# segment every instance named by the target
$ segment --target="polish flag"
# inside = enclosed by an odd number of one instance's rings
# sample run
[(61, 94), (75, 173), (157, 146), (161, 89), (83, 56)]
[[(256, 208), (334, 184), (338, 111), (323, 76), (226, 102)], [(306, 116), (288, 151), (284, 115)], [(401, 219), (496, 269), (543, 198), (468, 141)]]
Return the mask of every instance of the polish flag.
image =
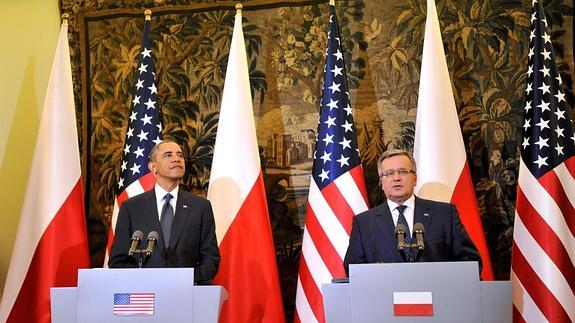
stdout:
[(422, 61), (414, 147), (414, 154), (417, 164), (417, 185), (414, 193), (420, 197), (439, 201), (450, 202), (456, 205), (462, 222), (481, 255), (483, 267), (481, 277), (485, 280), (490, 280), (494, 278), (489, 254), (475, 196), (474, 189), (466, 157), (466, 153), (454, 99), (441, 36), (435, 4), (433, 0), (427, 0), (427, 16)]
[(228, 62), (210, 178), (207, 198), (212, 202), (216, 224), (216, 230), (221, 257), (220, 267), (213, 283), (225, 287), (229, 295), (228, 301), (223, 305), (220, 322), (285, 322), (274, 248), (256, 135), (246, 53), (242, 28), (241, 8), (237, 11)]
[(393, 296), (394, 316), (433, 316), (433, 311), (432, 292), (393, 292)]
[(51, 322), (49, 288), (77, 286), (77, 269), (90, 267), (83, 201), (83, 193), (75, 112), (71, 69), (67, 33), (67, 21), (62, 24), (49, 81), (23, 207), (14, 248), (0, 306), (0, 322)]

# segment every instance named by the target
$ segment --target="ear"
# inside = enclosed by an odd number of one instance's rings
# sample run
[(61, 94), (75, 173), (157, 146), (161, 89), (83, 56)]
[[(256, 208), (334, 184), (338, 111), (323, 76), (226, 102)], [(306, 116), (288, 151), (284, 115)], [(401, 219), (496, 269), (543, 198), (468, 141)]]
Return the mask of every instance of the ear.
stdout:
[(155, 162), (151, 161), (149, 161), (148, 165), (148, 169), (155, 175), (156, 175), (155, 164)]

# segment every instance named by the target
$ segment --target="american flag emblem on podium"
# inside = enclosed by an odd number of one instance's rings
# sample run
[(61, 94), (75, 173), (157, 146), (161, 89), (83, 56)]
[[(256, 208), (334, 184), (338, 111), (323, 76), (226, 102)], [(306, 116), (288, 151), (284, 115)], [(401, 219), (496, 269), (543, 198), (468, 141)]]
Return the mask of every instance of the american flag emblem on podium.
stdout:
[(154, 315), (155, 301), (155, 293), (149, 292), (133, 292), (131, 293), (114, 293), (114, 300), (113, 313), (114, 315), (127, 316), (150, 315)]

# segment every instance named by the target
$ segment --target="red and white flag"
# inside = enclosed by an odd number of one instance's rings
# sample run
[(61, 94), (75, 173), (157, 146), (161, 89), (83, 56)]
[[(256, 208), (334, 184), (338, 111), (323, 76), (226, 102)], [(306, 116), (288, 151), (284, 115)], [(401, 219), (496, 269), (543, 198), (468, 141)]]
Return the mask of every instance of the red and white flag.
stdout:
[(330, 13), (323, 89), (320, 110), (318, 132), (306, 211), (306, 223), (303, 237), (297, 288), (295, 322), (325, 322), (321, 284), (330, 283), (334, 277), (346, 277), (343, 261), (349, 242), (352, 225), (353, 216), (367, 210), (368, 206), (364, 177), (360, 159), (352, 110), (349, 104), (349, 94), (345, 67), (336, 15), (335, 4), (329, 6)]
[(48, 85), (29, 178), (16, 239), (0, 306), (0, 322), (50, 322), (50, 288), (76, 286), (77, 282), (77, 269), (82, 268), (89, 268), (90, 264), (84, 212), (84, 198), (82, 185), (71, 68), (67, 34), (68, 26), (66, 20), (62, 24)]
[(219, 322), (285, 322), (274, 247), (256, 135), (250, 86), (248, 64), (243, 35), (241, 9), (235, 15), (235, 22), (228, 62), (210, 178), (208, 193), (208, 198), (212, 203), (216, 224), (216, 230), (221, 257), (220, 268), (212, 284), (224, 286), (230, 296), (223, 306)]
[(433, 316), (433, 311), (432, 292), (393, 292), (393, 296), (394, 316)]
[(485, 281), (494, 279), (493, 271), (475, 195), (473, 183), (471, 177), (457, 111), (454, 99), (434, 0), (427, 0), (427, 17), (423, 50), (415, 135), (414, 154), (417, 164), (417, 185), (414, 193), (420, 197), (434, 200), (455, 203), (462, 222), (478, 250), (482, 259), (483, 268), (481, 276)]
[(562, 81), (554, 57), (550, 30), (541, 3), (533, 0), (530, 41), (528, 60), (526, 98), (519, 170), (512, 252), (511, 277), (513, 288), (513, 322), (575, 322), (575, 136), (569, 114), (570, 108), (566, 99)]

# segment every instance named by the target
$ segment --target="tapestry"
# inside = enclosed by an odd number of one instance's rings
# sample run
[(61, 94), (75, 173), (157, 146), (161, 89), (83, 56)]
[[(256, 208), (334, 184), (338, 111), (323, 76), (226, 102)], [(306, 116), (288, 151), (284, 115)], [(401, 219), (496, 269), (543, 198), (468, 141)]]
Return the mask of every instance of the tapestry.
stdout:
[[(163, 136), (181, 144), (186, 158), (186, 175), (182, 183), (185, 188), (201, 196), (206, 194), (235, 12), (235, 1), (134, 0), (60, 0), (60, 11), (70, 13), (70, 42), (81, 145), (91, 259), (93, 268), (102, 266), (120, 170), (120, 163), (132, 99), (131, 89), (142, 37), (145, 9), (151, 9), (158, 99), (163, 118)], [(328, 0), (290, 1), (253, 0), (243, 2), (243, 28), (248, 58), (256, 127), (286, 315), (292, 318), (308, 189), (315, 145), (327, 38)], [(457, 107), (483, 224), (494, 268), (496, 279), (509, 279), (516, 185), (526, 77), (531, 0), (437, 0), (436, 4)], [(381, 202), (376, 163), (380, 153), (392, 148), (412, 150), (427, 5), (423, 0), (337, 0), (336, 7), (359, 146), (371, 207)], [(573, 103), (573, 2), (560, 0), (544, 1), (556, 54), (569, 103)]]

